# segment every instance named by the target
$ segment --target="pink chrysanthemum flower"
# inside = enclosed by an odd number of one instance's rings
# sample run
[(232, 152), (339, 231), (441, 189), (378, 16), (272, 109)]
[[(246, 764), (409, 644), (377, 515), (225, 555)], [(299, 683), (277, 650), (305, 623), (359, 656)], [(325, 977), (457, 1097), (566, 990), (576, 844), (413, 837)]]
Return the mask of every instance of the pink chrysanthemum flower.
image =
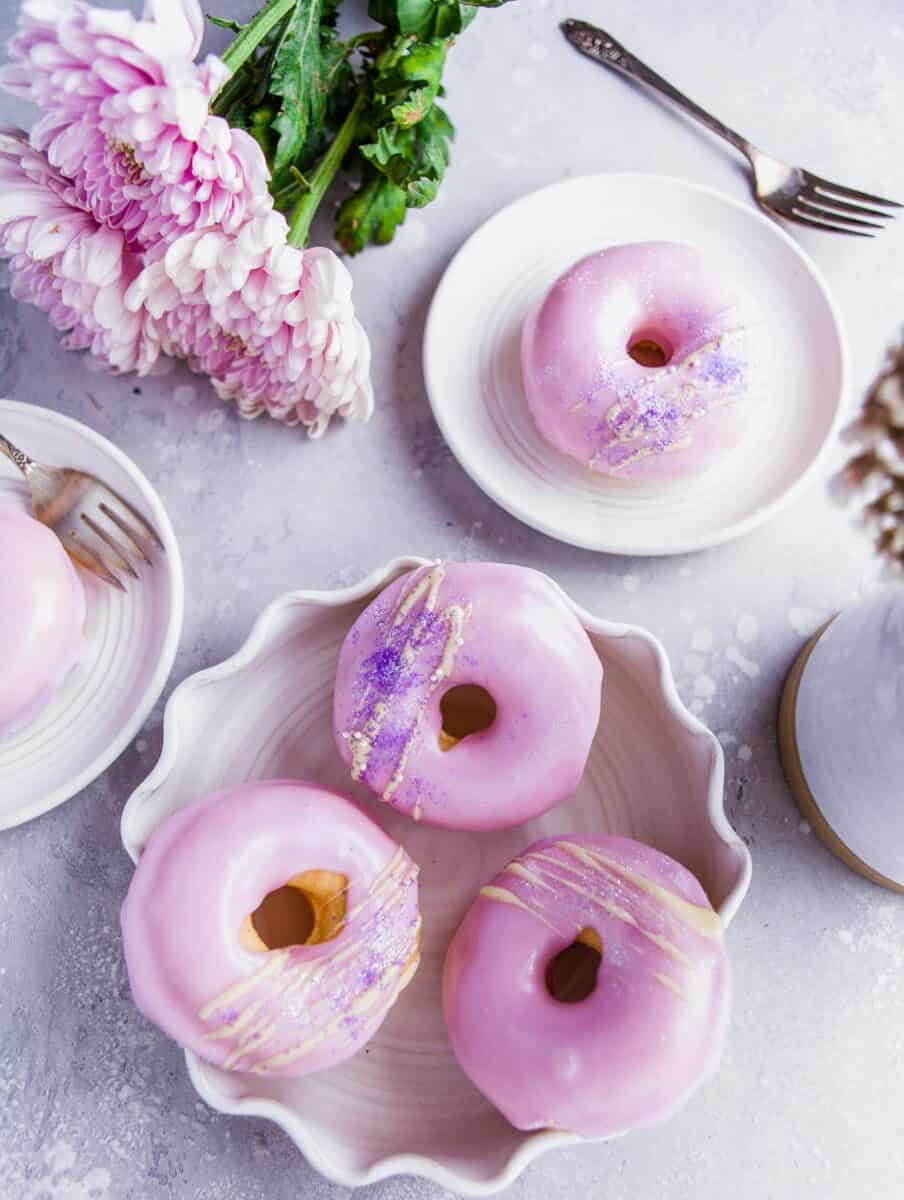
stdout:
[(209, 101), (230, 73), (214, 55), (198, 65), (192, 61), (201, 42), (202, 16), (194, 0), (148, 0), (142, 20), (125, 11), (99, 10), (77, 0), (25, 0), (19, 30), (8, 46), (12, 62), (0, 70), (0, 86), (37, 104), (43, 114), (31, 131), (31, 144), (76, 185), (78, 198), (104, 223), (120, 229), (145, 246), (181, 235), (186, 229), (213, 226), (235, 231), (246, 218), (270, 211), (273, 203), (266, 186), (270, 176), (260, 146), (247, 134), (208, 112)]
[(350, 275), (337, 256), (327, 249), (313, 248), (301, 252), (286, 243), (286, 221), (276, 213), (247, 222), (236, 236), (208, 230), (186, 235), (174, 243), (135, 280), (125, 299), (135, 312), (146, 308), (165, 325), (165, 348), (184, 354), (195, 369), (210, 375), (219, 395), (233, 400), (245, 416), (253, 417), (264, 411), (290, 424), (304, 423), (312, 436), (320, 436), (334, 414), (365, 421), (371, 414), (374, 399), (369, 380), (370, 352), (366, 335), (353, 315)]
[(77, 203), (71, 184), (56, 172), (45, 159), (17, 137), (0, 132), (0, 255), (10, 258), (12, 296), (43, 309), (56, 329), (67, 332), (66, 347), (89, 350), (117, 370), (147, 372), (160, 354), (160, 330), (146, 310), (130, 311), (125, 307), (125, 294), (142, 269), (121, 232), (101, 225)]
[[(269, 173), (262, 151), (251, 137), (208, 112), (210, 100), (229, 72), (216, 57), (195, 65), (203, 23), (196, 0), (148, 0), (141, 20), (126, 12), (95, 9), (79, 0), (25, 0), (19, 32), (9, 45), (14, 62), (0, 71), (0, 86), (37, 103), (43, 114), (29, 135), (44, 192), (53, 191), (83, 236), (103, 234), (119, 253), (117, 278), (105, 281), (100, 320), (92, 308), (98, 301), (76, 285), (92, 286), (94, 281), (36, 266), (36, 254), (20, 259), (12, 240), (0, 242), (0, 253), (13, 254), (14, 288), (49, 312), (57, 327), (70, 329), (69, 345), (90, 347), (117, 368), (146, 370), (160, 351), (187, 359), (192, 368), (210, 375), (218, 394), (235, 402), (243, 416), (267, 413), (290, 424), (303, 423), (314, 437), (324, 431), (333, 414), (364, 420), (372, 411), (369, 343), (352, 310), (350, 274), (329, 249), (298, 250), (287, 244), (288, 228), (268, 192)], [(115, 285), (123, 337), (110, 330)]]

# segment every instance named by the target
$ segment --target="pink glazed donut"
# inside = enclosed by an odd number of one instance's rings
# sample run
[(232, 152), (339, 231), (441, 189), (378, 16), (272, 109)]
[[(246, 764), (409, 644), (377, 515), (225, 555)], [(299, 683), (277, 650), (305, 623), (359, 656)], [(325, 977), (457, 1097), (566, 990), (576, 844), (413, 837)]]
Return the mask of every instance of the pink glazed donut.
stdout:
[(300, 1076), (335, 1065), (355, 1053), (373, 1036), (418, 966), (420, 922), (416, 867), (403, 850), (347, 799), (312, 784), (280, 780), (243, 784), (196, 801), (169, 818), (153, 836), (140, 859), (122, 909), (124, 951), (134, 1001), (142, 1012), (177, 1042), (218, 1067), (261, 1075)]
[(767, 330), (754, 300), (714, 262), (691, 246), (664, 241), (615, 246), (583, 258), (559, 277), (525, 321), (521, 344), (522, 374), (529, 408), (541, 434), (552, 446), (600, 473), (627, 480), (669, 480), (696, 474), (718, 461), (740, 443), (752, 409), (766, 388)]
[(12, 504), (0, 506), (0, 737), (13, 734), (33, 720), (45, 708), (62, 682), (77, 663), (83, 648), (86, 600), (81, 580), (54, 532)]
[(601, 1139), (672, 1115), (716, 1068), (722, 1049), (730, 1007), (730, 975), (720, 921), (695, 877), (668, 856), (628, 838), (576, 835), (539, 841), (506, 867), (479, 895), (453, 939), (446, 958), (443, 989), (446, 1020), (457, 1060), (474, 1083), (514, 1126), (523, 1130), (552, 1128)]
[(600, 717), (602, 666), (586, 633), (561, 592), (546, 576), (527, 568), (492, 563), (434, 564), (409, 572), (384, 590), (356, 621), (341, 649), (334, 693), (334, 727), (338, 748), (356, 780), (363, 780), (382, 799), (415, 819), (450, 828), (486, 830), (509, 827), (542, 813), (572, 793), (581, 778)]

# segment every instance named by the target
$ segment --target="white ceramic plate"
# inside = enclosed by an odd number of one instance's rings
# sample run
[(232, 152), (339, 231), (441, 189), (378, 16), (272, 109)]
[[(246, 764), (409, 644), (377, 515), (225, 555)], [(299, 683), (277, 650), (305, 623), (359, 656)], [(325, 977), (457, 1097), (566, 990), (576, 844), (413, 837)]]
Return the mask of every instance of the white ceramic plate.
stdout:
[[(527, 195), (489, 219), (460, 249), (443, 276), (431, 305), (424, 342), (424, 374), (435, 417), (451, 449), (475, 482), (502, 507), (534, 528), (568, 543), (595, 550), (638, 555), (662, 555), (708, 547), (741, 535), (779, 512), (810, 479), (840, 423), (847, 354), (837, 311), (814, 264), (784, 231), (753, 208), (710, 189), (665, 176), (625, 173), (574, 178)], [(519, 368), (520, 327), (529, 308), (564, 269), (587, 253), (606, 246), (648, 240), (685, 241), (712, 256), (746, 285), (768, 317), (774, 354), (772, 387), (742, 446), (713, 469), (691, 481), (656, 486), (606, 478), (553, 449), (539, 434), (527, 408)]]
[[(88, 607), (85, 650), (81, 661), (45, 710), (19, 734), (0, 742), (0, 828), (7, 828), (37, 816), (75, 795), (105, 770), (130, 743), (158, 699), (172, 667), (182, 626), (184, 589), (181, 559), (173, 530), (159, 497), (133, 462), (108, 441), (76, 421), (48, 409), (0, 399), (0, 430), (30, 456), (53, 465), (71, 466), (93, 472), (143, 512), (159, 532), (166, 550), (136, 584), (133, 580), (122, 595), (83, 572)], [(0, 502), (14, 501), (27, 508), (29, 491), (10, 461), (0, 456)]]
[(316, 1168), (337, 1183), (353, 1187), (399, 1173), (422, 1175), (468, 1196), (488, 1194), (510, 1183), (542, 1150), (577, 1140), (560, 1132), (519, 1133), (475, 1089), (458, 1067), (447, 1037), (440, 1002), (441, 970), (448, 941), (480, 887), (519, 851), (541, 836), (578, 830), (627, 834), (646, 841), (675, 856), (697, 874), (727, 923), (733, 917), (748, 887), (751, 857), (723, 815), (723, 759), (717, 739), (680, 704), (663, 650), (650, 633), (578, 613), (605, 665), (603, 716), (584, 777), (574, 797), (538, 819), (506, 832), (479, 834), (444, 831), (413, 823), (352, 784), (335, 748), (332, 733), (332, 690), (339, 648), (353, 621), (379, 590), (422, 559), (395, 561), (354, 588), (328, 593), (298, 592), (283, 596), (262, 613), (243, 648), (231, 659), (184, 681), (166, 708), (162, 756), (153, 772), (129, 799), (122, 817), (122, 839), (134, 861), (160, 822), (198, 796), (245, 779), (286, 776), (312, 780), (352, 794), (419, 862), (424, 929), (420, 970), (366, 1050), (335, 1069), (299, 1080), (265, 1079), (221, 1071), (187, 1054), (190, 1075), (201, 1096), (220, 1111), (268, 1116), (284, 1128)]

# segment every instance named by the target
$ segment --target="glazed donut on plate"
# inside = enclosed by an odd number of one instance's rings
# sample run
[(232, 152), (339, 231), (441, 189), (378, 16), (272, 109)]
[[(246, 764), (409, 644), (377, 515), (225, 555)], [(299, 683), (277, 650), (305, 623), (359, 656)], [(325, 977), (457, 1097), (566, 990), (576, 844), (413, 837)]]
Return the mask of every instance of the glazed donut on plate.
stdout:
[(578, 261), (556, 280), (524, 322), (521, 345), (522, 375), (529, 409), (542, 436), (555, 448), (606, 476), (637, 480), (669, 480), (693, 475), (716, 463), (741, 442), (752, 410), (765, 394), (768, 344), (765, 322), (752, 297), (708, 257), (688, 244), (645, 242), (607, 248)]
[(372, 1037), (418, 966), (420, 924), (416, 867), (404, 851), (345, 797), (312, 784), (279, 780), (247, 783), (202, 798), (173, 815), (158, 829), (140, 858), (121, 912), (124, 950), (134, 1001), (144, 1014), (181, 1045), (223, 1069), (266, 1075), (300, 1076), (332, 1066), (351, 1056)]
[(418, 820), (450, 828), (481, 830), (505, 828), (535, 816), (567, 797), (580, 781), (600, 717), (602, 666), (589, 638), (561, 592), (541, 573), (522, 567), (488, 563), (434, 564), (409, 572), (385, 589), (355, 622), (341, 649), (334, 692), (334, 727), (338, 748), (356, 780), (362, 780), (382, 799)]
[(536, 842), (482, 889), (451, 942), (445, 963), (443, 992), (446, 1020), (454, 1051), (466, 1075), (518, 1130), (552, 1128), (601, 1139), (673, 1115), (717, 1066), (725, 1037), (731, 997), (730, 975), (720, 920), (695, 877), (676, 861), (644, 844), (623, 837), (573, 835)]
[(50, 529), (12, 504), (1, 504), (0, 509), (0, 689), (0, 737), (16, 733), (40, 714), (78, 661), (83, 647), (87, 602), (81, 580), (57, 536)]

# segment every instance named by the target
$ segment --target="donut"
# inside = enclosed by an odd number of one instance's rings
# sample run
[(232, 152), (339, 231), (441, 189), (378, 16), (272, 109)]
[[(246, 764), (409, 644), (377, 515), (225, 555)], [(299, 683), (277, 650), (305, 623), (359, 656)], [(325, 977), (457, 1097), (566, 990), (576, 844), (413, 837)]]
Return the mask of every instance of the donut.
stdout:
[(80, 578), (55, 533), (14, 505), (0, 505), (0, 700), (0, 738), (18, 732), (45, 709), (60, 685), (79, 660), (83, 647), (87, 600)]
[(572, 835), (537, 841), (482, 889), (451, 942), (445, 962), (443, 986), (444, 1011), (455, 1056), (470, 1080), (520, 1130), (555, 1128), (589, 1138), (603, 1138), (664, 1119), (676, 1112), (718, 1065), (729, 1015), (731, 985), (720, 920), (695, 877), (676, 861), (646, 845), (623, 837)]
[(525, 319), (521, 340), (522, 377), (529, 410), (542, 436), (555, 448), (601, 474), (621, 479), (665, 481), (695, 475), (719, 461), (740, 443), (752, 409), (765, 393), (768, 331), (754, 300), (710, 258), (687, 244), (648, 242), (610, 247), (580, 260), (559, 277)]
[(334, 729), (338, 747), (355, 780), (362, 780), (386, 803), (418, 820), (449, 828), (485, 830), (509, 827), (541, 813), (572, 793), (581, 778), (600, 716), (602, 668), (588, 636), (561, 592), (547, 577), (524, 567), (487, 563), (435, 563), (405, 574), (383, 591), (354, 623), (340, 651), (334, 694)]
[(121, 914), (124, 952), (133, 998), (139, 1010), (179, 1044), (220, 1068), (263, 1076), (301, 1076), (335, 1065), (355, 1053), (373, 1036), (418, 966), (420, 922), (416, 867), (404, 851), (346, 798), (310, 783), (278, 780), (242, 784), (194, 801), (166, 821), (151, 838), (138, 863)]

